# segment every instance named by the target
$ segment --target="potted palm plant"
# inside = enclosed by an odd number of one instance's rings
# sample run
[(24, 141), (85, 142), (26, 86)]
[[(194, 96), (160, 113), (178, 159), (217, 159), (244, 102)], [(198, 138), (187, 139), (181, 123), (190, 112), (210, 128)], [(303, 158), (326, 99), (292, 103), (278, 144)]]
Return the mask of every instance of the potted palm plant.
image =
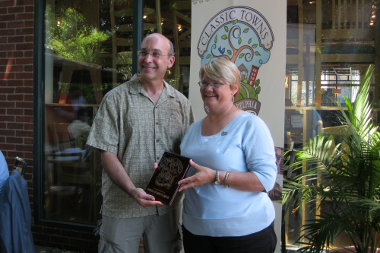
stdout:
[[(286, 210), (293, 209), (296, 202), (296, 210), (300, 208), (303, 204), (315, 213), (315, 218), (307, 220), (302, 226), (302, 231), (297, 241), (301, 246), (298, 252), (324, 252), (328, 250), (332, 252), (345, 252), (372, 253), (376, 252), (379, 243), (380, 223), (380, 134), (377, 127), (372, 120), (372, 113), (373, 109), (368, 99), (370, 80), (375, 66), (371, 65), (362, 79), (359, 90), (354, 103), (345, 97), (347, 108), (347, 114), (340, 104), (337, 104), (342, 116), (340, 120), (344, 126), (341, 131), (341, 142), (333, 146), (333, 140), (327, 135), (316, 135), (303, 150), (297, 152), (295, 161), (290, 168), (297, 171), (301, 168), (307, 168), (303, 172), (292, 179), (284, 179), (283, 204)], [(336, 246), (334, 240), (339, 235), (344, 235), (348, 237), (352, 247), (340, 247), (340, 250), (332, 249)]]

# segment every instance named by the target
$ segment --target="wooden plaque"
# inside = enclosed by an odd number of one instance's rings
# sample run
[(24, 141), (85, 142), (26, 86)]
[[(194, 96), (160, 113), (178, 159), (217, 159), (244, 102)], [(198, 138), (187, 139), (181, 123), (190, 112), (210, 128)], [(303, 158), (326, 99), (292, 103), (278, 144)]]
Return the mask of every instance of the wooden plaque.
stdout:
[(182, 180), (186, 175), (190, 167), (189, 160), (191, 159), (186, 157), (166, 151), (165, 151), (158, 165), (158, 167), (153, 173), (146, 189), (146, 193), (154, 196), (157, 201), (161, 201), (162, 203), (170, 206), (172, 203), (177, 193), (179, 188), (178, 181)]

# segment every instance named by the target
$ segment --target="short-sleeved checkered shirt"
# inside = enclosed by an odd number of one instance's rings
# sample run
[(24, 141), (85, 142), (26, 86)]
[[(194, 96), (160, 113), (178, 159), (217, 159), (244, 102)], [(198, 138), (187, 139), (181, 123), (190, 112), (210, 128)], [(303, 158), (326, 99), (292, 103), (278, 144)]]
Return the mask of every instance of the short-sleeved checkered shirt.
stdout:
[[(139, 82), (139, 78), (136, 74), (132, 79), (107, 93), (102, 102), (94, 120), (87, 142), (91, 146), (101, 150), (116, 153), (127, 173), (136, 187), (145, 189), (153, 171), (153, 163), (159, 161), (165, 150), (180, 154), (180, 143), (190, 124), (194, 122), (192, 107), (186, 97), (165, 82), (163, 91), (155, 105)], [(119, 218), (140, 217), (156, 214), (163, 215), (171, 209), (165, 205), (145, 209), (126, 193), (112, 182), (103, 169), (102, 178), (102, 191), (103, 199), (102, 214), (111, 217)], [(177, 207), (180, 196), (177, 196), (171, 207)]]

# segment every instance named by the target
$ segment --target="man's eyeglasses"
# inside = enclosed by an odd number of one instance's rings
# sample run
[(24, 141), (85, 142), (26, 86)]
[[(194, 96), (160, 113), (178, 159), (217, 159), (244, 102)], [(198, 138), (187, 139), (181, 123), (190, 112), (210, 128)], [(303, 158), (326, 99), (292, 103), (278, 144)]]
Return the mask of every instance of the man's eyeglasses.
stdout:
[(151, 55), (152, 57), (157, 59), (161, 57), (162, 56), (172, 56), (170, 55), (163, 55), (159, 52), (155, 52), (149, 53), (145, 51), (138, 51), (137, 54), (138, 52), (138, 56), (143, 58), (149, 56), (147, 55)]
[(211, 87), (216, 89), (225, 84), (226, 83), (222, 83), (216, 82), (217, 83), (202, 82), (198, 82), (198, 83), (201, 88), (206, 88), (209, 84)]

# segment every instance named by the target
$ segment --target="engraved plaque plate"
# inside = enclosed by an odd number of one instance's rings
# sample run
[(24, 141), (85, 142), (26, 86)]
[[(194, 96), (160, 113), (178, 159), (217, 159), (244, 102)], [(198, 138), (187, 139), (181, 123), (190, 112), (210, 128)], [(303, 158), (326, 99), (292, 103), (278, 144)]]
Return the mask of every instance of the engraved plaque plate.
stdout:
[(189, 163), (190, 159), (186, 157), (166, 151), (165, 151), (158, 165), (158, 167), (153, 173), (146, 189), (146, 193), (154, 196), (157, 201), (161, 201), (162, 203), (170, 206), (172, 203), (178, 191), (179, 187), (178, 182), (185, 177), (190, 167)]

